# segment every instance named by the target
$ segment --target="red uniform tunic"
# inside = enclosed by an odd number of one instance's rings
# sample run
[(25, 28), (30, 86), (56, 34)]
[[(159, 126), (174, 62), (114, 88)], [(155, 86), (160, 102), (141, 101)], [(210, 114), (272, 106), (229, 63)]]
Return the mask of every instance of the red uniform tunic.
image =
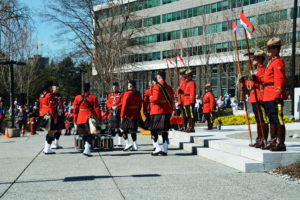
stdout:
[(246, 79), (245, 84), (248, 88), (251, 87), (251, 90), (249, 100), (250, 103), (254, 103), (256, 102), (253, 85), (255, 83), (256, 90), (258, 101), (262, 101), (263, 99), (263, 88), (262, 84), (264, 80), (265, 69), (266, 69), (264, 65), (260, 64), (258, 66), (259, 68), (255, 70), (254, 75), (256, 76), (256, 80), (255, 81), (251, 81), (247, 80)]
[(184, 106), (194, 104), (196, 103), (196, 97), (195, 99), (196, 93), (196, 86), (195, 82), (191, 80), (192, 81), (188, 81), (186, 85), (186, 89), (184, 91), (184, 100), (183, 104)]
[(185, 79), (181, 81), (180, 86), (180, 90), (178, 96), (178, 105), (182, 105), (184, 102), (184, 92), (186, 88), (187, 82), (188, 84), (187, 79), (186, 81)]
[(130, 90), (124, 93), (124, 95), (122, 103), (121, 114), (121, 118), (132, 119), (139, 119), (140, 117), (140, 113), (141, 109), (142, 99), (140, 95), (137, 91), (133, 89), (134, 90)]
[(57, 106), (57, 110), (58, 116), (62, 116), (65, 117), (65, 112), (63, 99), (62, 95), (58, 94), (54, 94), (54, 97), (56, 101)]
[(45, 91), (41, 94), (39, 101), (40, 103), (40, 116), (44, 116), (47, 112), (48, 113), (55, 119), (57, 118), (57, 108), (56, 101), (53, 94), (49, 92)]
[(152, 89), (147, 89), (145, 92), (143, 102), (143, 113), (145, 113), (149, 114), (151, 109), (150, 98), (150, 97), (152, 94)]
[[(87, 103), (88, 102), (83, 101), (82, 100), (82, 96), (81, 95), (77, 95), (75, 98), (74, 103), (74, 122), (77, 124), (84, 124), (88, 122), (89, 116), (94, 115), (92, 109)], [(92, 95), (91, 95), (88, 93), (84, 93), (83, 95), (87, 96), (87, 101), (92, 105), (96, 115), (98, 115), (94, 117), (96, 117), (101, 121), (102, 121), (102, 117), (101, 117), (99, 105), (96, 96)], [(82, 101), (80, 105), (78, 104)]]
[(117, 92), (116, 93), (112, 93), (108, 95), (107, 103), (107, 107), (108, 107), (110, 111), (109, 116), (111, 115), (111, 110), (114, 104), (114, 100), (115, 101), (117, 108), (117, 110), (120, 110), (122, 106), (123, 93)]
[(285, 99), (286, 95), (284, 90), (285, 82), (285, 65), (284, 60), (280, 57), (274, 57), (269, 63), (266, 69), (264, 79), (264, 93), (263, 100), (264, 102), (268, 101), (272, 101), (276, 99), (276, 98)]
[(204, 96), (203, 101), (204, 105), (203, 103), (203, 113), (208, 113), (215, 112), (215, 98), (213, 93), (211, 92), (207, 92)]
[(161, 114), (169, 114), (173, 112), (174, 100), (174, 92), (172, 88), (167, 84), (166, 85), (165, 81), (161, 81), (160, 84), (164, 86), (169, 95), (171, 102), (171, 106), (169, 105), (163, 92), (159, 85), (159, 84), (154, 85), (153, 88), (153, 92), (151, 97), (150, 98), (151, 108), (150, 115)]

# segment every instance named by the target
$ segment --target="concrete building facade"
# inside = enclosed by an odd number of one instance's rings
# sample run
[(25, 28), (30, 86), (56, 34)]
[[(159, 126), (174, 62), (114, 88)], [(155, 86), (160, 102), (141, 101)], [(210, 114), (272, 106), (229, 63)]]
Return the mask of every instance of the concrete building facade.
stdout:
[[(124, 6), (133, 8), (136, 15), (141, 17), (141, 24), (144, 28), (144, 30), (132, 38), (131, 54), (124, 55), (125, 65), (129, 68), (134, 66), (134, 71), (130, 72), (130, 76), (136, 79), (139, 91), (144, 91), (147, 87), (149, 81), (156, 71), (162, 69), (166, 69), (166, 56), (174, 61), (174, 56), (177, 52), (184, 60), (186, 65), (194, 71), (194, 79), (197, 85), (197, 94), (203, 95), (204, 85), (211, 82), (215, 96), (224, 95), (228, 90), (234, 97), (236, 94), (237, 66), (234, 39), (232, 29), (232, 20), (237, 19), (239, 24), (239, 14), (242, 9), (246, 15), (256, 28), (253, 37), (249, 42), (251, 50), (262, 47), (268, 39), (273, 36), (280, 37), (284, 44), (282, 56), (286, 58), (286, 75), (289, 79), (291, 75), (291, 66), (290, 61), (292, 33), (293, 0), (196, 0), (145, 0), (139, 1), (132, 0), (123, 2)], [(248, 57), (243, 55), (247, 52), (244, 34), (238, 38), (238, 46), (242, 68), (245, 76), (249, 75)], [(110, 17), (109, 8), (102, 6), (98, 6), (99, 20)], [(172, 84), (175, 89), (177, 85), (176, 74), (174, 67), (170, 65), (171, 69)], [(297, 81), (300, 73), (300, 64), (296, 68)], [(300, 33), (297, 31), (297, 42), (300, 42)], [(178, 61), (179, 67), (183, 67), (182, 63)], [(244, 32), (240, 24), (239, 25), (242, 33)], [(288, 80), (287, 87), (291, 84)], [(300, 81), (296, 82), (299, 86)]]

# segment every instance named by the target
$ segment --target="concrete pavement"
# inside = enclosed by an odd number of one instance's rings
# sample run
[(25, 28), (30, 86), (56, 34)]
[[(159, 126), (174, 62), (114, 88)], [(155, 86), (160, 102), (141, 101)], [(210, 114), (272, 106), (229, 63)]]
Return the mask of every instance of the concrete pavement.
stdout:
[(4, 199), (119, 199), (257, 199), (261, 198), (282, 199), (298, 199), (300, 195), (300, 185), (288, 182), (280, 178), (263, 173), (256, 173), (246, 174), (209, 160), (189, 153), (171, 146), (168, 157), (154, 157), (150, 155), (152, 148), (150, 137), (138, 135), (139, 152), (124, 152), (120, 149), (108, 152), (94, 152), (90, 159), (73, 149), (73, 136), (62, 136), (60, 142), (64, 149), (56, 150), (57, 154), (53, 155), (45, 155), (41, 152), (44, 142), (44, 133), (40, 132), (39, 135), (8, 139), (0, 138), (0, 196)]

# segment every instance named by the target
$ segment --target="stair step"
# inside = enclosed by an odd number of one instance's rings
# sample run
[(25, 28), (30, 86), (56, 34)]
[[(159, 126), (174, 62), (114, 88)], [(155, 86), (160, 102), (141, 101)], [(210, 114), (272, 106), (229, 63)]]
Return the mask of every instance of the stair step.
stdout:
[(205, 147), (194, 143), (183, 143), (183, 148), (184, 150), (189, 152), (195, 155), (197, 155), (197, 149), (199, 148), (203, 148)]
[(264, 171), (264, 167), (262, 163), (261, 162), (250, 159), (236, 155), (209, 148), (198, 148), (197, 151), (197, 155), (201, 156), (219, 163), (226, 165), (230, 167), (247, 173), (262, 172)]

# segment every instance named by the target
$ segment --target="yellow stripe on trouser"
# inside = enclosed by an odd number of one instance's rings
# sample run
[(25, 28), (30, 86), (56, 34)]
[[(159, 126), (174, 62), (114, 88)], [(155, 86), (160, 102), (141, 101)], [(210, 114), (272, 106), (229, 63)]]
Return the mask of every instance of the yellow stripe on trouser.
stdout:
[(187, 111), (185, 106), (183, 106), (185, 113), (185, 117), (188, 117)]
[(214, 123), (212, 121), (212, 113), (210, 113), (210, 123)]
[(278, 104), (278, 120), (279, 118), (280, 125), (284, 125), (282, 115), (282, 105), (280, 104)]
[(263, 117), (264, 121), (266, 124), (269, 123), (269, 120), (265, 112), (265, 110), (263, 106), (261, 104), (260, 106)]
[(194, 118), (193, 114), (193, 110), (191, 104), (190, 107), (191, 118)]

